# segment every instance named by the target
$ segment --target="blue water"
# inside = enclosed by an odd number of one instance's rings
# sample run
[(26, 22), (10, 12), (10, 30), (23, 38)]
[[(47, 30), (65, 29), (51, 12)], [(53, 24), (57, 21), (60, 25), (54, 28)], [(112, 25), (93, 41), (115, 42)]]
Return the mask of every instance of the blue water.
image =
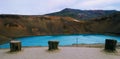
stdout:
[[(51, 40), (56, 40), (60, 42), (59, 45), (62, 46), (66, 45), (79, 44), (89, 44), (104, 43), (105, 41), (105, 39), (114, 39), (118, 41), (119, 43), (120, 41), (120, 36), (110, 36), (106, 35), (92, 34), (81, 34), (77, 35), (64, 35), (50, 36), (34, 36), (26, 37), (18, 38), (15, 40), (20, 40), (22, 43), (23, 48), (25, 46), (48, 46), (48, 41)], [(7, 44), (0, 45), (0, 48), (9, 48), (9, 43), (5, 43)]]

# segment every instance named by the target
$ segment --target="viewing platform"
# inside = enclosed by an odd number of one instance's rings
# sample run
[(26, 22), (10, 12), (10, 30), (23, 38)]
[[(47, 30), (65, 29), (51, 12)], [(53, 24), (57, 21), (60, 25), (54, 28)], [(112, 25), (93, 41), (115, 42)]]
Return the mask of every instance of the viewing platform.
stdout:
[(53, 51), (48, 51), (48, 47), (32, 47), (28, 48), (23, 48), (22, 51), (16, 52), (9, 52), (9, 49), (0, 49), (0, 59), (119, 59), (120, 57), (120, 49), (117, 49), (117, 51), (113, 53), (109, 52), (105, 52), (103, 48), (97, 48), (83, 47), (59, 47), (59, 50)]

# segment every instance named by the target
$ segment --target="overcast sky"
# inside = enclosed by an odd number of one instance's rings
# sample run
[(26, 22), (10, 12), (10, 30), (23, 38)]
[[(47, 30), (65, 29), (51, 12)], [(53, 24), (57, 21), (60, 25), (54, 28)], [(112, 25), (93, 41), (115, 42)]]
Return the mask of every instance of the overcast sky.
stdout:
[(40, 15), (50, 13), (59, 11), (65, 8), (81, 9), (82, 10), (94, 10), (98, 9), (107, 10), (119, 10), (120, 12), (120, 0), (0, 0), (0, 14), (16, 14), (31, 15)]

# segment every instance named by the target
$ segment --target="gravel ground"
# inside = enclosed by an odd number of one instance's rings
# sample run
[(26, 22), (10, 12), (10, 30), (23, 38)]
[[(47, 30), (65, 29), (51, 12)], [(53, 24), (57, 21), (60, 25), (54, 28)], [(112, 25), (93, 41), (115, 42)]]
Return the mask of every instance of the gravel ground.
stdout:
[(22, 48), (22, 51), (16, 52), (9, 52), (10, 49), (0, 49), (0, 59), (119, 59), (120, 57), (120, 49), (116, 49), (118, 50), (114, 52), (105, 52), (103, 48), (99, 48), (91, 47), (92, 48), (88, 47), (59, 47), (59, 50), (52, 51), (48, 51), (48, 47), (25, 47), (27, 48)]

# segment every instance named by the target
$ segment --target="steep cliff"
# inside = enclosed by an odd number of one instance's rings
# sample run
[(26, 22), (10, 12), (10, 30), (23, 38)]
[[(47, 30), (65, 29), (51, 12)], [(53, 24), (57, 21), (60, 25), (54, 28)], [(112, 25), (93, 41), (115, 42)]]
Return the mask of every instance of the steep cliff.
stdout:
[(19, 37), (23, 36), (38, 35), (48, 35), (63, 34), (71, 34), (82, 33), (86, 32), (83, 27), (86, 25), (83, 25), (84, 23), (84, 21), (79, 21), (75, 19), (69, 17), (65, 17), (51, 16), (24, 16), (20, 15), (22, 16), (18, 15), (0, 15), (0, 34), (4, 36), (11, 37)]

